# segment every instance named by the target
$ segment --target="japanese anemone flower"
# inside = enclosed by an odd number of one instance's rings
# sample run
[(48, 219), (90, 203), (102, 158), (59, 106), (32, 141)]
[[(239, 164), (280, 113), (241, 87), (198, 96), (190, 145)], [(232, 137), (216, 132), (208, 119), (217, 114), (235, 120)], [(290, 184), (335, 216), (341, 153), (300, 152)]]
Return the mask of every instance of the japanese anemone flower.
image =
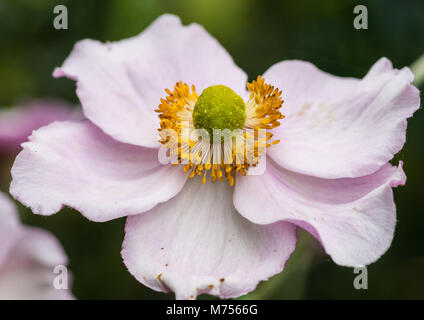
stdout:
[[(303, 61), (284, 61), (273, 66), (246, 87), (247, 76), (233, 61), (224, 48), (199, 25), (182, 26), (177, 16), (163, 15), (137, 37), (110, 43), (87, 40), (79, 41), (62, 66), (54, 71), (54, 77), (67, 77), (77, 82), (77, 93), (87, 120), (79, 122), (57, 122), (34, 132), (15, 161), (12, 171), (11, 194), (36, 214), (49, 215), (56, 213), (65, 205), (76, 209), (89, 219), (101, 222), (128, 215), (122, 252), (123, 259), (130, 273), (143, 284), (157, 291), (173, 291), (179, 299), (192, 299), (203, 292), (222, 297), (236, 297), (254, 290), (258, 282), (282, 271), (296, 244), (296, 228), (300, 226), (314, 235), (337, 264), (345, 266), (363, 266), (376, 261), (389, 247), (393, 237), (396, 219), (392, 188), (404, 184), (406, 179), (401, 163), (396, 167), (388, 163), (405, 143), (407, 120), (419, 106), (419, 92), (411, 83), (413, 75), (408, 68), (394, 69), (388, 59), (380, 59), (362, 80), (332, 76)], [(253, 158), (235, 147), (229, 148), (228, 139), (193, 139), (182, 132), (201, 128), (210, 133), (213, 129), (236, 130), (235, 139), (248, 149), (253, 146)], [(159, 161), (161, 144), (167, 149), (163, 154), (174, 160), (166, 165)], [(267, 130), (261, 137), (259, 130)]]
[(69, 290), (65, 288), (62, 289), (54, 287), (56, 274), (55, 275), (55, 266), (63, 266), (67, 264), (67, 258), (61, 246), (54, 236), (43, 230), (36, 228), (23, 226), (19, 221), (17, 213), (13, 203), (6, 195), (0, 192), (0, 299), (52, 299), (56, 300), (69, 299), (74, 299)]
[(81, 117), (77, 111), (73, 111), (70, 104), (56, 99), (34, 99), (25, 101), (10, 109), (0, 110), (0, 152), (5, 153), (17, 153), (20, 149), (20, 144), (26, 141), (31, 132), (54, 121), (61, 121), (71, 119), (80, 119)]

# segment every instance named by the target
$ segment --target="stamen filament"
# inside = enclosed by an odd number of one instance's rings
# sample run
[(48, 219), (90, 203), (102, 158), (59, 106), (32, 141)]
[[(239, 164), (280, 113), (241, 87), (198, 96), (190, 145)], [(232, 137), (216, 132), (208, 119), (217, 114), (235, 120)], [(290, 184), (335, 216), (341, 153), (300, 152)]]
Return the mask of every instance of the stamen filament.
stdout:
[(237, 172), (245, 177), (250, 166), (256, 166), (260, 158), (264, 154), (267, 147), (277, 144), (280, 140), (271, 141), (274, 135), (267, 131), (279, 126), (280, 122), (284, 117), (279, 110), (283, 103), (280, 90), (266, 83), (262, 77), (258, 76), (256, 80), (247, 84), (250, 95), (245, 107), (245, 119), (243, 127), (236, 132), (232, 131), (229, 135), (220, 136), (217, 141), (197, 136), (195, 140), (191, 135), (196, 129), (193, 119), (193, 111), (199, 98), (194, 85), (190, 86), (180, 81), (175, 86), (173, 91), (165, 89), (167, 96), (160, 100), (160, 104), (155, 111), (159, 113), (160, 123), (159, 133), (161, 138), (159, 142), (168, 149), (174, 166), (183, 165), (183, 170), (188, 173), (190, 178), (197, 176), (202, 177), (201, 182), (205, 185), (209, 171), (212, 184), (217, 180), (224, 181), (224, 176), (232, 187), (235, 182), (235, 176)]

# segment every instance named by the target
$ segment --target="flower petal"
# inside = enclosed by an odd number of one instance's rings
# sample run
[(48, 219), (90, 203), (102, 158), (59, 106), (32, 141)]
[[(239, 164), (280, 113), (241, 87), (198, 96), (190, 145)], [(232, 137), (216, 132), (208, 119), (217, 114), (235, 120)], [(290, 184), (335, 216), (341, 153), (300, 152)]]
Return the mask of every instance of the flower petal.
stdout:
[(23, 151), (17, 156), (12, 171), (13, 180), (9, 192), (23, 204), (29, 207), (37, 214), (50, 215), (59, 211), (65, 205), (76, 209), (89, 219), (95, 221), (104, 221), (149, 210), (158, 203), (166, 201), (180, 191), (187, 177), (183, 170), (160, 164), (158, 160), (157, 149), (152, 149), (123, 144), (112, 139), (88, 121), (69, 122), (57, 122), (35, 131), (28, 142), (23, 144)]
[(46, 100), (33, 100), (20, 104), (19, 106), (9, 110), (0, 110), (0, 151), (13, 151), (18, 150), (21, 143), (26, 141), (32, 131), (57, 120), (66, 120), (76, 118), (78, 117), (76, 111), (72, 111), (71, 106), (65, 102), (45, 99)]
[(61, 245), (55, 237), (50, 233), (43, 230), (39, 228), (31, 227), (25, 227), (24, 235), (19, 246), (19, 249), (21, 253), (27, 256), (31, 256), (31, 259), (39, 263), (47, 266), (66, 265), (68, 264), (68, 259)]
[(245, 219), (236, 212), (232, 203), (232, 189), (224, 183), (207, 183), (203, 186), (199, 179), (190, 179), (183, 190), (176, 197), (144, 214), (128, 217), (122, 255), (127, 268), (140, 282), (155, 290), (167, 292), (174, 291), (178, 299), (192, 299), (202, 293), (208, 293), (222, 297), (236, 297), (252, 291), (260, 280), (264, 280), (281, 271), (290, 255), (295, 249), (296, 240), (294, 224), (278, 223), (265, 226), (256, 225)]
[(64, 273), (60, 275), (63, 281), (68, 280), (67, 288), (59, 289), (54, 288), (55, 278), (59, 275), (54, 273), (55, 266), (65, 266), (67, 263), (67, 257), (58, 241), (49, 233), (37, 228), (25, 228), (19, 240), (15, 244), (7, 259), (0, 269), (0, 299), (52, 299), (56, 300), (69, 299), (74, 299), (69, 289), (70, 285), (70, 274), (68, 271), (66, 279)]
[(15, 207), (12, 201), (4, 194), (0, 192), (0, 266), (3, 262), (5, 258), (6, 259), (10, 251), (14, 246), (16, 241), (20, 238), (22, 229), (19, 221), (17, 212)]
[(200, 26), (196, 24), (183, 26), (178, 17), (166, 14), (160, 17), (149, 27), (138, 36), (117, 42), (103, 44), (97, 41), (85, 40), (78, 42), (61, 68), (56, 69), (54, 73), (55, 77), (66, 76), (77, 81), (77, 94), (81, 102), (85, 115), (108, 134), (122, 142), (149, 147), (158, 146), (157, 128), (159, 127), (159, 120), (154, 110), (166, 94), (164, 89), (173, 87), (177, 81), (183, 81), (201, 90), (208, 86), (216, 84), (224, 84), (239, 92), (244, 92), (247, 78), (246, 74), (234, 64), (233, 60), (223, 47)]
[(405, 183), (406, 178), (401, 165), (397, 168), (387, 164), (374, 174), (358, 178), (348, 178), (327, 180), (295, 173), (280, 167), (268, 158), (265, 175), (259, 176), (247, 176), (237, 180), (234, 196), (234, 204), (241, 214), (254, 223), (267, 224), (282, 221), (292, 222), (304, 228), (320, 240), (326, 251), (337, 264), (349, 266), (360, 266), (369, 264), (377, 260), (389, 247), (393, 237), (396, 220), (392, 188)]
[(281, 142), (271, 148), (268, 153), (278, 164), (290, 170), (300, 173), (325, 178), (358, 177), (373, 173), (390, 160), (402, 147), (405, 141), (407, 120), (420, 105), (419, 91), (411, 83), (414, 76), (408, 68), (393, 69), (389, 60), (382, 57), (362, 80), (336, 77), (321, 71), (310, 63), (299, 61), (286, 61), (272, 66), (264, 75), (265, 79), (283, 91), (283, 113), (287, 116), (273, 133)]

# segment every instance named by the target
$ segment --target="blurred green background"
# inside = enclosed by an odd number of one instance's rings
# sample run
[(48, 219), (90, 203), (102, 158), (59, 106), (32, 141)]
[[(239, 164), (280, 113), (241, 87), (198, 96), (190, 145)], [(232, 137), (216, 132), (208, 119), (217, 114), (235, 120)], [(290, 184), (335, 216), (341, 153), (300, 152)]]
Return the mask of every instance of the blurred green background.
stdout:
[[(302, 59), (310, 61), (325, 71), (342, 76), (363, 77), (373, 63), (383, 56), (388, 57), (397, 68), (408, 66), (424, 52), (424, 0), (327, 1), (189, 0), (59, 0), (0, 0), (0, 106), (7, 106), (24, 98), (39, 97), (58, 97), (76, 103), (74, 82), (64, 79), (52, 79), (51, 74), (55, 66), (59, 66), (70, 52), (75, 42), (84, 38), (92, 38), (104, 41), (126, 38), (137, 34), (163, 13), (174, 13), (180, 16), (185, 24), (198, 21), (230, 52), (237, 64), (249, 73), (249, 79), (255, 78), (273, 64), (285, 59)], [(396, 158), (404, 161), (408, 181), (407, 186), (394, 190), (398, 211), (398, 222), (393, 243), (388, 252), (377, 262), (368, 267), (368, 290), (355, 290), (352, 284), (355, 275), (351, 269), (335, 265), (310, 236), (302, 233), (299, 247), (284, 272), (263, 285), (251, 297), (280, 299), (285, 298), (357, 298), (364, 299), (377, 298), (396, 299), (424, 298), (424, 232), (423, 189), (421, 183), (424, 178), (424, 150), (422, 146), (424, 115), (419, 110), (409, 122), (407, 142), (403, 150)], [(52, 217), (35, 216), (20, 205), (22, 220), (26, 223), (43, 227), (54, 233), (62, 243), (70, 259), (70, 267), (74, 276), (73, 291), (77, 298), (92, 299), (104, 298), (130, 299), (173, 298), (171, 294), (156, 293), (137, 282), (126, 270), (120, 256), (124, 219), (103, 223), (91, 223), (76, 212), (68, 209)], [(69, 15), (69, 30), (55, 30), (53, 26), (53, 7), (59, 4), (67, 5)], [(353, 29), (353, 7), (362, 3), (368, 7), (368, 30)], [(1, 155), (0, 190), (7, 191), (10, 180), (9, 171), (14, 156)]]

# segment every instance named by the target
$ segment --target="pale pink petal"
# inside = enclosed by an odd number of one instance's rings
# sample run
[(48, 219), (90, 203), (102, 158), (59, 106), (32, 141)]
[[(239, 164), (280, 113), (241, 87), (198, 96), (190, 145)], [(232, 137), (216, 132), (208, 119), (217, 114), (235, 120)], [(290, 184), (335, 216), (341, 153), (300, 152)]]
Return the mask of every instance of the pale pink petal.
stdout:
[(299, 61), (286, 61), (272, 66), (264, 75), (265, 80), (283, 91), (284, 102), (282, 111), (287, 117), (281, 121), (281, 126), (272, 131), (281, 142), (268, 150), (268, 154), (283, 167), (296, 172), (324, 178), (358, 177), (373, 173), (390, 160), (402, 147), (405, 141), (407, 120), (420, 105), (419, 91), (411, 83), (414, 77), (409, 68), (393, 69), (389, 60), (382, 57), (362, 80), (336, 77), (321, 71), (310, 63)]
[(126, 232), (122, 253), (124, 262), (131, 273), (143, 284), (157, 291), (174, 291), (177, 299), (193, 299), (202, 292), (224, 297), (236, 297), (254, 290), (258, 282), (282, 271), (287, 260), (296, 247), (295, 225), (284, 223), (278, 223), (262, 226), (251, 223), (236, 212), (232, 203), (232, 188), (225, 184), (208, 182), (204, 185), (197, 179), (191, 179), (176, 197), (165, 203), (157, 206), (149, 212), (127, 218)]
[(55, 77), (66, 76), (77, 81), (77, 93), (87, 118), (100, 127), (108, 134), (121, 142), (150, 147), (158, 146), (157, 128), (159, 127), (159, 121), (154, 109), (160, 104), (160, 98), (166, 97), (165, 88), (173, 88), (176, 82), (180, 80), (189, 84), (194, 84), (199, 92), (209, 85), (224, 84), (241, 93), (245, 93), (246, 74), (234, 64), (233, 60), (221, 45), (200, 26), (196, 24), (183, 26), (178, 17), (166, 14), (160, 17), (140, 35), (129, 39), (105, 44), (94, 40), (85, 40), (78, 42), (61, 68), (57, 68), (54, 73)]
[(45, 99), (43, 100), (33, 100), (25, 102), (11, 109), (0, 110), (0, 151), (7, 152), (11, 152), (19, 150), (20, 144), (26, 141), (31, 132), (54, 121), (61, 120), (66, 120), (77, 117), (77, 111), (73, 110), (71, 105), (65, 102), (51, 99)]
[(396, 210), (393, 198), (392, 187), (405, 184), (406, 177), (402, 169), (402, 164), (397, 168), (387, 164), (374, 174), (358, 178), (349, 178), (328, 180), (299, 174), (281, 168), (269, 158), (265, 174), (261, 176), (248, 176), (237, 179), (234, 200), (235, 206), (243, 216), (255, 223), (266, 224), (282, 221), (291, 222), (304, 228), (320, 240), (326, 251), (338, 265), (357, 266), (366, 265), (375, 261), (389, 248), (393, 237), (396, 220)]
[[(67, 270), (66, 275), (62, 273), (60, 275), (54, 272), (57, 265), (65, 269), (67, 262), (67, 257), (58, 241), (51, 234), (36, 228), (25, 228), (20, 238), (15, 244), (6, 261), (0, 265), (0, 299), (51, 299), (55, 300), (74, 299), (70, 291), (71, 281), (71, 273)], [(55, 288), (55, 277), (61, 276), (62, 284), (62, 289)], [(63, 281), (67, 281), (66, 285)]]
[[(59, 265), (63, 267), (67, 264), (68, 260), (61, 246), (54, 236), (47, 232), (41, 229), (23, 226), (20, 222), (13, 202), (5, 195), (0, 192), (0, 299), (73, 299), (72, 295), (69, 290), (61, 290), (55, 289), (54, 284), (55, 277), (59, 274), (54, 274), (54, 268)], [(68, 289), (70, 285), (70, 273), (68, 273), (69, 278)]]
[(23, 204), (31, 208), (34, 213), (48, 215), (58, 212), (64, 205), (74, 208), (93, 221), (105, 221), (124, 216), (143, 212), (172, 197), (183, 187), (187, 176), (182, 169), (159, 164), (157, 150), (120, 143), (106, 135), (87, 120), (79, 122), (57, 122), (35, 131), (28, 142), (23, 144), (23, 150), (17, 157), (13, 166), (10, 193)]
[(8, 254), (15, 244), (15, 243), (20, 237), (22, 232), (22, 228), (20, 224), (18, 216), (17, 211), (11, 199), (10, 199), (4, 194), (0, 191), (0, 265), (3, 263), (4, 259), (7, 259)]
[(39, 263), (47, 266), (66, 265), (68, 264), (68, 259), (61, 245), (58, 241), (52, 234), (39, 228), (31, 227), (26, 226), (25, 229), (24, 235), (19, 246), (20, 247), (20, 251), (23, 255), (30, 256), (35, 261)]

